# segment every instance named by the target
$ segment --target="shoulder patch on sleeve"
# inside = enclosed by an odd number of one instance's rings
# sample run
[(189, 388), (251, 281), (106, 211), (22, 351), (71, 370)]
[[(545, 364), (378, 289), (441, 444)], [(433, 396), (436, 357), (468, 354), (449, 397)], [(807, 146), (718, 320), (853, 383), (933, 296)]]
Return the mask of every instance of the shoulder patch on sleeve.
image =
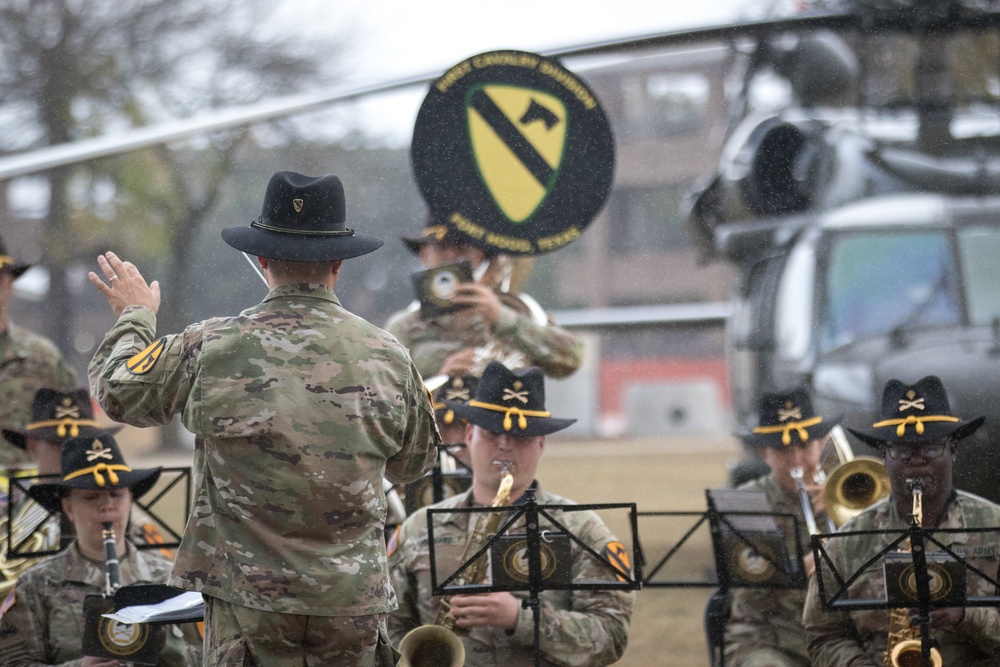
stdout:
[(387, 544), (387, 558), (391, 556), (395, 552), (398, 547), (398, 539), (401, 528), (401, 525), (398, 525), (395, 529)]
[(627, 577), (631, 575), (631, 567), (628, 552), (623, 544), (617, 541), (607, 543), (602, 554), (621, 574), (616, 574), (617, 579), (622, 582), (627, 581)]
[(165, 346), (165, 338), (162, 337), (155, 341), (142, 351), (130, 358), (127, 362), (127, 367), (130, 372), (136, 375), (145, 374), (152, 370), (159, 358)]
[(0, 618), (2, 618), (6, 611), (8, 611), (14, 604), (16, 600), (16, 591), (11, 591), (9, 594), (0, 605)]

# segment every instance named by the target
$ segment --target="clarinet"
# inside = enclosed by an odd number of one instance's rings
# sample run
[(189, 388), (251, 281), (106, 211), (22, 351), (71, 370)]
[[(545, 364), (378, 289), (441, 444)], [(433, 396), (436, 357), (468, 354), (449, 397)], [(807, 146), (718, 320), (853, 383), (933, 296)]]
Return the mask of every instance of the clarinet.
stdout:
[(120, 565), (117, 551), (116, 540), (116, 536), (111, 522), (102, 522), (102, 533), (105, 561), (105, 596), (111, 598), (121, 585), (120, 578)]

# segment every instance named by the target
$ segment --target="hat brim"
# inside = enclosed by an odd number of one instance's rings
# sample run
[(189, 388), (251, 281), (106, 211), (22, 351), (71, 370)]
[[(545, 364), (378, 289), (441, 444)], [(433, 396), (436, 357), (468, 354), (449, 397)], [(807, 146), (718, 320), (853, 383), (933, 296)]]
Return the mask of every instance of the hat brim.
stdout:
[(907, 424), (902, 437), (896, 434), (897, 425), (888, 426), (865, 430), (849, 428), (847, 430), (864, 443), (875, 448), (879, 448), (890, 442), (897, 442), (907, 444), (921, 444), (937, 441), (948, 438), (960, 440), (970, 436), (978, 430), (985, 421), (985, 415), (970, 420), (955, 422), (924, 422), (923, 427), (923, 433), (917, 434), (915, 426)]
[(489, 410), (451, 401), (444, 401), (445, 405), (453, 411), (456, 416), (464, 419), (472, 424), (498, 434), (506, 433), (518, 437), (533, 437), (547, 435), (564, 429), (575, 423), (577, 419), (559, 419), (547, 417), (526, 416), (527, 425), (525, 429), (520, 428), (516, 414), (511, 417), (511, 429), (505, 429), (503, 424), (505, 416), (505, 412)]
[(805, 428), (808, 437), (806, 441), (802, 441), (800, 437), (792, 430), (792, 441), (786, 446), (782, 441), (782, 433), (754, 433), (750, 431), (735, 434), (747, 445), (754, 447), (761, 447), (782, 448), (794, 444), (804, 445), (810, 441), (825, 437), (835, 427), (839, 424), (844, 416), (840, 415), (831, 419), (824, 418), (822, 422), (813, 426)]
[[(83, 475), (73, 479), (56, 483), (42, 484), (37, 484), (28, 488), (28, 494), (37, 502), (51, 512), (59, 512), (62, 508), (61, 501), (64, 489), (78, 488), (83, 489), (102, 489), (94, 483), (92, 475)], [(120, 483), (103, 488), (112, 489), (129, 488), (132, 492), (133, 500), (139, 499), (155, 485), (162, 472), (162, 467), (116, 472)]]
[(328, 236), (305, 234), (290, 234), (255, 228), (248, 225), (222, 229), (221, 236), (225, 242), (238, 250), (253, 255), (273, 259), (288, 261), (332, 261), (353, 258), (375, 251), (383, 245), (383, 241), (374, 237), (358, 233), (348, 236)]
[[(58, 437), (56, 433), (56, 427), (47, 427), (40, 429), (35, 429), (29, 435), (28, 431), (19, 431), (6, 429), (2, 429), (2, 435), (9, 443), (21, 449), (26, 449), (26, 438), (30, 436), (40, 439), (50, 441), (58, 440), (63, 441), (73, 436)], [(97, 437), (103, 434), (113, 435), (121, 431), (124, 427), (119, 425), (101, 429), (85, 426), (79, 428), (78, 437)]]
[(13, 275), (15, 279), (19, 277), (27, 271), (33, 265), (27, 264), (23, 264), (21, 265), (13, 265), (8, 268), (3, 269), (9, 272)]
[(430, 243), (430, 239), (427, 237), (406, 237), (404, 236), (399, 238), (402, 242), (411, 253), (419, 255), (422, 248)]

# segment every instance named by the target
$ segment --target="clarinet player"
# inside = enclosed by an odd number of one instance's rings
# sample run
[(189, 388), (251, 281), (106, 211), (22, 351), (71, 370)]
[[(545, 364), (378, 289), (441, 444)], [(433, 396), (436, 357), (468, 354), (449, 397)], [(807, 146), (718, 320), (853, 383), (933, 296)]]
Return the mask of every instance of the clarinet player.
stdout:
[[(61, 481), (50, 484), (36, 484), (28, 491), (35, 500), (51, 511), (62, 512), (73, 525), (76, 538), (65, 550), (34, 565), (21, 576), (15, 589), (0, 606), (0, 663), (6, 667), (73, 664), (83, 667), (110, 667), (121, 662), (83, 655), (84, 601), (87, 595), (106, 594), (108, 571), (106, 563), (105, 524), (109, 523), (115, 537), (115, 551), (118, 557), (118, 580), (121, 585), (140, 583), (167, 583), (171, 563), (154, 551), (139, 551), (125, 539), (132, 503), (151, 489), (160, 475), (161, 468), (132, 469), (126, 463), (113, 437), (105, 433), (97, 436), (80, 437), (67, 440), (62, 451)], [(201, 640), (193, 623), (182, 626), (166, 626), (157, 664), (161, 667), (186, 667), (200, 664)]]

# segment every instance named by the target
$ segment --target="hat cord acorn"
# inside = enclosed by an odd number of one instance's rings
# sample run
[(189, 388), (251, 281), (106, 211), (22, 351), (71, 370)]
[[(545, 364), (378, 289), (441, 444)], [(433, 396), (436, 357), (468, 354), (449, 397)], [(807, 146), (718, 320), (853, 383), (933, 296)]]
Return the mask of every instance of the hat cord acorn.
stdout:
[[(453, 409), (447, 409), (442, 418), (442, 420), (445, 425), (451, 425), (454, 421), (455, 415)], [(434, 402), (431, 407), (435, 410), (445, 409), (448, 406), (443, 402)]]
[(787, 446), (791, 444), (791, 431), (796, 430), (802, 442), (807, 442), (809, 438), (807, 428), (813, 426), (820, 424), (823, 420), (823, 416), (817, 416), (809, 419), (772, 426), (763, 426), (755, 427), (752, 432), (756, 434), (762, 434), (781, 433), (781, 441), (783, 445)]
[(25, 429), (30, 430), (48, 427), (56, 427), (56, 434), (58, 438), (70, 437), (77, 437), (79, 434), (79, 426), (89, 426), (99, 428), (101, 424), (92, 420), (83, 420), (68, 418), (60, 419), (48, 420), (27, 424)]
[(924, 433), (924, 422), (960, 422), (958, 418), (946, 415), (935, 415), (917, 416), (911, 414), (904, 418), (897, 418), (884, 420), (874, 423), (872, 428), (877, 428), (889, 426), (897, 426), (896, 431), (897, 438), (904, 436), (907, 424), (915, 424), (915, 430), (916, 434), (920, 435)]
[(547, 411), (525, 410), (515, 406), (506, 406), (482, 402), (473, 400), (466, 405), (504, 413), (503, 427), (506, 432), (512, 430), (512, 422), (511, 415), (515, 413), (518, 417), (518, 425), (521, 430), (527, 429), (527, 421), (526, 416), (547, 418), (551, 417), (551, 413)]
[(119, 478), (115, 471), (133, 472), (131, 468), (125, 465), (119, 464), (111, 464), (99, 463), (95, 465), (87, 468), (83, 468), (67, 475), (63, 479), (64, 482), (87, 474), (93, 474), (95, 482), (98, 487), (104, 487), (106, 483), (104, 478), (103, 473), (107, 474), (109, 480), (113, 486), (119, 484)]
[(13, 258), (7, 255), (0, 255), (0, 270), (6, 266), (15, 264)]

